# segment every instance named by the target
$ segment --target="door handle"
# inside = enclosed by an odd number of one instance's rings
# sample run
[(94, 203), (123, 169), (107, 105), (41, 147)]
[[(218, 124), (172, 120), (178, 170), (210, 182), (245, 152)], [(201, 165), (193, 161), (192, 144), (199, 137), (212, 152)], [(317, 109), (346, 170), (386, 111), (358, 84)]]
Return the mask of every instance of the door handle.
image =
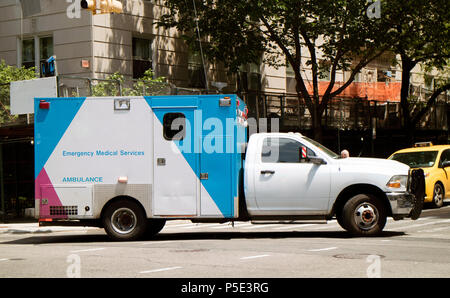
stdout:
[(273, 174), (276, 172), (272, 170), (263, 170), (262, 169), (261, 174)]

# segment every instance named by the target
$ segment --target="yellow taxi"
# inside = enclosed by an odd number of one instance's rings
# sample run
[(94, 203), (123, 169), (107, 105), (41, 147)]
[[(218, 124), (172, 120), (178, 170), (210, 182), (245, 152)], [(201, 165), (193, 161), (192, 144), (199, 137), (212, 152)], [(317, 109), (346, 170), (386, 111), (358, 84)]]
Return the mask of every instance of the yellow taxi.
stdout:
[(434, 145), (430, 142), (422, 142), (420, 143), (416, 143), (413, 148), (402, 149), (392, 154), (388, 159), (395, 160), (406, 164), (413, 168), (420, 168), (424, 170), (426, 191), (424, 202), (432, 203), (436, 207), (442, 207), (445, 199), (450, 197), (450, 145)]

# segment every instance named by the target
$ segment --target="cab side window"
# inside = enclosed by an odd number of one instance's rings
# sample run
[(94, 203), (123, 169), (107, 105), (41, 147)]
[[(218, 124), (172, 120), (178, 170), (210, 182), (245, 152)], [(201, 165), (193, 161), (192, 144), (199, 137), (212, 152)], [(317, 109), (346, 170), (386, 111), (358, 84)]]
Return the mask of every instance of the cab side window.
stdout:
[(441, 155), (440, 159), (439, 166), (443, 166), (443, 163), (446, 162), (450, 162), (450, 149), (446, 149), (448, 150), (444, 150)]
[[(305, 146), (301, 143), (295, 140), (287, 138), (266, 138), (263, 142), (262, 154), (261, 157), (263, 163), (297, 163), (301, 162), (300, 155), (300, 148)], [(316, 156), (314, 152), (311, 149), (307, 148), (307, 152), (308, 156)]]

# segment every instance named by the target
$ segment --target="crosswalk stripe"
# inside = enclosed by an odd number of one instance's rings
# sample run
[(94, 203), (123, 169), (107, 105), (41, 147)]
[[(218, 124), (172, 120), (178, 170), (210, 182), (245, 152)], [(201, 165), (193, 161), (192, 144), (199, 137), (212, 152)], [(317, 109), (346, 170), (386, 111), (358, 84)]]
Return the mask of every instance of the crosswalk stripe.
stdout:
[(395, 228), (403, 229), (407, 229), (419, 227), (429, 225), (444, 223), (450, 222), (450, 218), (449, 220), (444, 220), (428, 222), (420, 224), (407, 225), (407, 226), (397, 227)]
[[(306, 228), (312, 230), (333, 230), (340, 227), (337, 220), (333, 219), (324, 223), (314, 223), (310, 224), (306, 223), (290, 224), (276, 223), (276, 222), (268, 224), (254, 224), (250, 222), (235, 222), (234, 226), (230, 223), (193, 223), (169, 224), (165, 226), (165, 229), (170, 229), (174, 228), (183, 229), (200, 229), (205, 228), (217, 230), (224, 229), (241, 229), (245, 230), (268, 229), (277, 231), (290, 230), (304, 229)], [(413, 223), (413, 221), (408, 219), (399, 221), (395, 221), (391, 218), (388, 218), (385, 230), (400, 229), (411, 229), (423, 226), (427, 226), (435, 224), (450, 222), (450, 220), (441, 220), (443, 219), (436, 220), (436, 217), (423, 217), (425, 218), (420, 218)], [(425, 230), (419, 231), (424, 232)]]
[(293, 229), (303, 228), (307, 227), (316, 226), (320, 224), (299, 224), (293, 225), (291, 224), (286, 226), (280, 227), (275, 227), (274, 230), (278, 230)]

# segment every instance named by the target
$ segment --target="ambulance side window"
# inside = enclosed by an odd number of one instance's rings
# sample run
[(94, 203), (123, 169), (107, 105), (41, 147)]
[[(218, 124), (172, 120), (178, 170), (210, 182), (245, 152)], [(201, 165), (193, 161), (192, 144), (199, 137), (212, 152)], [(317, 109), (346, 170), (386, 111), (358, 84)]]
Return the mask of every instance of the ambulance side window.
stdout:
[(185, 120), (185, 115), (182, 113), (168, 113), (164, 115), (163, 122), (163, 135), (165, 139), (170, 141), (173, 140), (183, 140), (186, 134), (185, 129), (186, 125)]

